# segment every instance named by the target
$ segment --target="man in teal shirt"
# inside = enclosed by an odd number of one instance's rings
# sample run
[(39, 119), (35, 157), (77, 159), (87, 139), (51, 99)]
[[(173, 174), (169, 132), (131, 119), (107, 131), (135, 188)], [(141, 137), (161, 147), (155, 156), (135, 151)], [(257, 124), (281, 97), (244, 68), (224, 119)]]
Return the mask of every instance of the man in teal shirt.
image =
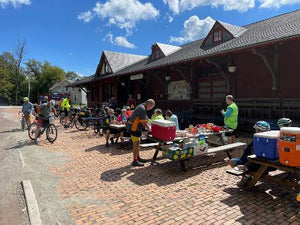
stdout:
[(238, 127), (238, 106), (234, 103), (232, 95), (227, 95), (226, 98), (226, 102), (228, 106), (226, 112), (223, 109), (221, 112), (224, 117), (224, 123), (226, 127), (233, 130), (233, 132), (228, 133), (224, 134), (228, 137), (228, 143), (233, 143), (234, 141), (235, 136), (237, 127)]

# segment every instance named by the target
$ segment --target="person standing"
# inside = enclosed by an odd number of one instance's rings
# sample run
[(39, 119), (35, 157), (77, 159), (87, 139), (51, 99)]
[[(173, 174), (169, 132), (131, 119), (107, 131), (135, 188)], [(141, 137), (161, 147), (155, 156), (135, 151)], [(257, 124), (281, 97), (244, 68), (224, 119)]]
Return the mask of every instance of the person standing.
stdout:
[(33, 110), (33, 104), (30, 102), (28, 97), (24, 97), (23, 102), (24, 100), (24, 103), (22, 107), (22, 111), (24, 115), (25, 119), (25, 121), (28, 127), (31, 123), (31, 119)]
[(137, 106), (129, 119), (127, 129), (130, 131), (131, 137), (133, 144), (133, 159), (132, 166), (144, 166), (144, 164), (142, 164), (148, 160), (141, 159), (139, 154), (140, 150), (140, 137), (142, 136), (142, 132), (145, 126), (148, 131), (151, 131), (151, 126), (147, 123), (148, 119), (147, 115), (147, 111), (152, 110), (155, 105), (155, 101), (152, 99), (148, 99), (147, 101)]
[(61, 104), (61, 112), (64, 112), (65, 116), (65, 126), (63, 127), (67, 128), (69, 126), (67, 125), (69, 122), (69, 112), (71, 107), (70, 102), (70, 96), (69, 96), (65, 98), (64, 98)]
[(226, 102), (228, 106), (226, 111), (222, 110), (221, 113), (224, 117), (224, 123), (226, 127), (232, 130), (232, 132), (228, 132), (224, 135), (228, 137), (228, 143), (233, 143), (235, 138), (236, 132), (236, 130), (238, 126), (238, 114), (239, 112), (238, 107), (234, 101), (233, 96), (231, 95), (227, 95), (226, 98)]
[(130, 93), (127, 101), (127, 105), (131, 107), (131, 109), (134, 109), (136, 105), (136, 100), (132, 97), (132, 93), (131, 95)]

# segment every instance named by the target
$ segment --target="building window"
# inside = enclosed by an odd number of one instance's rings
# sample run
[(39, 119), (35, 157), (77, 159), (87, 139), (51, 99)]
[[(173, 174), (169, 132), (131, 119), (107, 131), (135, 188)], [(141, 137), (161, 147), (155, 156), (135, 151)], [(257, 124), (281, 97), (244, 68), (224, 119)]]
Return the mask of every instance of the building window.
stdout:
[(74, 101), (77, 101), (77, 98), (75, 94), (74, 97)]
[(58, 86), (58, 90), (60, 91), (61, 90), (61, 86)]
[(222, 39), (222, 31), (217, 31), (213, 33), (213, 41), (216, 42), (223, 40)]
[(65, 87), (66, 91), (68, 91), (68, 87)]

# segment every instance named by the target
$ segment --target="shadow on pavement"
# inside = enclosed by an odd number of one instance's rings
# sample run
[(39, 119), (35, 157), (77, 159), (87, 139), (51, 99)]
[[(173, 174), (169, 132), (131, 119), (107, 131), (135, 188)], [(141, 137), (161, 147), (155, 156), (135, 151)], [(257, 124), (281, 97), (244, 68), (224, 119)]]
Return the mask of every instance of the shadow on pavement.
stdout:
[[(124, 176), (131, 181), (136, 184), (141, 186), (150, 184), (154, 183), (159, 186), (163, 186), (176, 183), (189, 178), (197, 175), (207, 170), (224, 166), (227, 164), (223, 161), (219, 162), (211, 162), (215, 160), (213, 160), (206, 156), (206, 159), (201, 160), (203, 164), (199, 164), (200, 160), (192, 159), (186, 162), (188, 168), (187, 172), (183, 172), (180, 165), (179, 161), (174, 162), (167, 160), (169, 161), (159, 164), (152, 165), (148, 166), (150, 162), (145, 164), (145, 167), (137, 168), (130, 165), (116, 169), (106, 171), (101, 174), (100, 179), (107, 182), (113, 182), (118, 181)], [(189, 167), (193, 164), (193, 167)]]
[(228, 188), (223, 191), (231, 195), (229, 197), (220, 201), (231, 207), (238, 207), (243, 215), (243, 216), (236, 219), (236, 222), (243, 224), (247, 223), (252, 224), (280, 224), (285, 223), (290, 224), (297, 221), (299, 222), (300, 220), (299, 208), (300, 206), (296, 199), (297, 192), (289, 188), (281, 187), (275, 184), (261, 183), (253, 188), (251, 191), (242, 191), (237, 188)]
[[(10, 130), (4, 131), (0, 131), (0, 134), (5, 133), (9, 133), (18, 132), (22, 131), (22, 129), (18, 128), (15, 128)], [(26, 131), (28, 130), (23, 130), (25, 131)]]
[(25, 140), (27, 141), (22, 141), (18, 142), (18, 144), (9, 148), (5, 149), (6, 150), (10, 150), (24, 148), (22, 147), (36, 145), (32, 140)]

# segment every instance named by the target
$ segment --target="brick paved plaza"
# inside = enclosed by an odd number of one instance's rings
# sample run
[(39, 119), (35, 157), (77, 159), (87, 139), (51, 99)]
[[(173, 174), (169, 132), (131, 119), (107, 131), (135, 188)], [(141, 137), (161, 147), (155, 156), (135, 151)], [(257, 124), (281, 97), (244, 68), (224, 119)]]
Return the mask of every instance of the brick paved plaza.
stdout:
[[(52, 145), (43, 140), (39, 145), (52, 152), (63, 152), (69, 155), (70, 159), (67, 163), (58, 167), (51, 167), (52, 172), (60, 178), (60, 182), (56, 189), (62, 198), (68, 201), (68, 210), (76, 224), (295, 224), (300, 224), (299, 204), (296, 200), (296, 191), (270, 184), (258, 184), (252, 192), (240, 192), (236, 185), (239, 178), (226, 174), (227, 168), (225, 154), (214, 156), (205, 156), (191, 160), (187, 164), (190, 169), (186, 172), (182, 172), (179, 163), (174, 163), (166, 159), (160, 158), (157, 165), (151, 166), (148, 162), (144, 168), (134, 168), (130, 166), (132, 155), (131, 150), (122, 150), (112, 147), (107, 149), (104, 145), (104, 137), (98, 137), (91, 131), (80, 132), (75, 129), (64, 129), (59, 126), (59, 139)], [(142, 150), (142, 157), (151, 158), (154, 153), (153, 149)]]
[[(277, 186), (273, 184), (258, 184), (251, 192), (239, 191), (236, 185), (239, 178), (226, 174), (226, 153), (215, 156), (205, 156), (196, 158), (187, 162), (188, 169), (187, 173), (182, 171), (178, 162), (172, 162), (159, 156), (158, 164), (151, 166), (149, 162), (142, 168), (133, 168), (129, 166), (133, 157), (130, 150), (122, 150), (112, 147), (107, 149), (104, 145), (104, 137), (96, 136), (92, 130), (79, 132), (75, 129), (64, 129), (58, 124), (59, 136), (54, 144), (49, 143), (43, 138), (36, 147), (28, 139), (25, 133), (18, 133), (24, 140), (24, 145), (32, 146), (23, 150), (26, 164), (25, 168), (44, 168), (43, 165), (35, 167), (30, 162), (28, 153), (39, 147), (46, 154), (63, 156), (67, 159), (55, 163), (50, 161), (44, 167), (47, 171), (50, 165), (49, 173), (59, 181), (51, 184), (55, 189), (58, 200), (49, 199), (49, 204), (44, 202), (49, 192), (45, 190), (47, 180), (33, 181), (33, 189), (38, 191), (37, 195), (43, 219), (48, 217), (43, 214), (48, 212), (50, 217), (56, 214), (46, 208), (52, 207), (54, 201), (62, 207), (67, 207), (67, 212), (76, 224), (221, 224), (300, 224), (300, 204), (296, 200), (297, 192), (285, 187)], [(152, 158), (155, 149), (143, 150), (141, 154), (143, 158)], [(45, 163), (41, 154), (37, 152), (36, 159), (41, 163)], [(10, 110), (1, 111), (13, 113), (17, 122), (16, 109)], [(35, 171), (47, 179), (48, 175), (41, 171)], [(48, 221), (44, 219), (43, 224), (53, 224)], [(31, 180), (35, 177), (28, 174)], [(69, 223), (59, 223), (64, 225)]]

